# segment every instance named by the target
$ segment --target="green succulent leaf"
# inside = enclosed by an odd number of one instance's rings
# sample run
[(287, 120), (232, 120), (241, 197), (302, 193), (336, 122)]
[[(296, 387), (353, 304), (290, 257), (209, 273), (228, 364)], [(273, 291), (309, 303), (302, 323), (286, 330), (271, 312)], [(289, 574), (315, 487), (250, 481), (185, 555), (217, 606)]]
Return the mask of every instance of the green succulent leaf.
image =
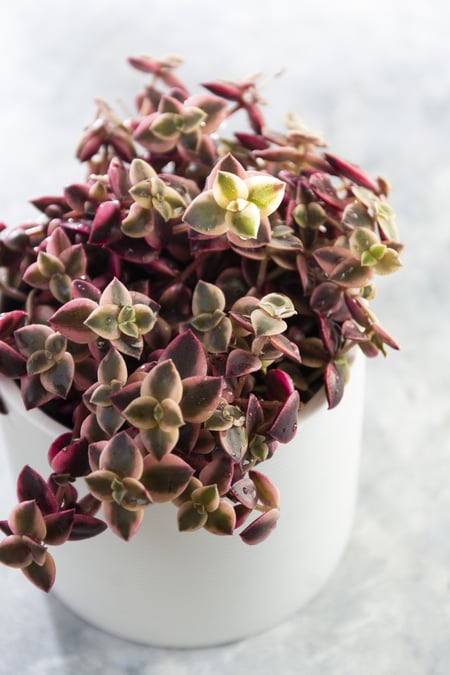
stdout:
[(54, 359), (52, 355), (49, 351), (45, 350), (38, 350), (31, 355), (27, 361), (27, 375), (33, 375), (40, 374), (53, 367), (54, 363)]
[(171, 399), (176, 403), (180, 403), (183, 392), (183, 384), (179, 373), (174, 363), (170, 358), (157, 364), (145, 377), (141, 385), (141, 395), (154, 397), (156, 400), (161, 401), (165, 399)]
[(216, 535), (232, 535), (236, 525), (236, 514), (232, 505), (228, 502), (224, 500), (221, 500), (218, 508), (212, 512), (208, 513), (208, 517), (204, 527), (209, 532)]
[(251, 322), (256, 336), (266, 336), (277, 335), (284, 332), (287, 328), (286, 322), (282, 319), (271, 316), (265, 311), (262, 309), (255, 309), (251, 315)]
[(105, 518), (112, 532), (125, 541), (129, 541), (137, 532), (142, 522), (144, 514), (143, 509), (131, 510), (125, 508), (113, 501), (103, 503), (103, 507)]
[(103, 304), (95, 308), (83, 323), (98, 336), (108, 340), (117, 340), (120, 336), (120, 330), (118, 320), (120, 310), (118, 306), (111, 304)]
[(249, 201), (242, 205), (237, 199), (236, 202), (231, 202), (228, 206), (225, 217), (225, 223), (230, 230), (243, 239), (254, 238), (257, 236), (261, 220), (260, 212), (257, 206)]
[(47, 530), (43, 516), (35, 500), (28, 500), (19, 503), (13, 510), (8, 521), (10, 527), (13, 533), (17, 535), (28, 535), (41, 542), (45, 537)]
[(229, 226), (225, 221), (226, 211), (218, 205), (211, 189), (202, 193), (191, 202), (184, 214), (183, 219), (193, 230), (206, 235), (215, 236), (219, 236), (223, 234), (228, 230)]
[(187, 378), (183, 382), (183, 397), (181, 403), (181, 409), (183, 417), (186, 422), (199, 423), (206, 421), (215, 411), (221, 396), (223, 384), (221, 377), (211, 377), (196, 376)]
[(144, 469), (141, 481), (148, 491), (153, 502), (164, 502), (171, 501), (175, 499), (184, 492), (188, 485), (194, 472), (192, 468), (180, 458), (171, 454), (167, 454), (159, 460), (151, 455), (147, 456), (144, 461)]
[(140, 435), (146, 449), (155, 457), (160, 460), (174, 449), (179, 439), (179, 433), (178, 428), (171, 428), (168, 430), (163, 430), (161, 427), (157, 426), (149, 429), (141, 429)]
[(219, 287), (214, 284), (199, 280), (195, 287), (192, 299), (192, 312), (194, 316), (205, 313), (213, 313), (218, 310), (222, 312), (224, 311), (226, 302), (224, 293)]
[(266, 175), (261, 175), (257, 176), (252, 176), (246, 179), (245, 183), (248, 189), (248, 195), (247, 200), (256, 205), (259, 211), (260, 217), (265, 217), (270, 215), (278, 209), (283, 199), (286, 186), (284, 182), (274, 177)]
[(178, 528), (180, 532), (189, 532), (197, 530), (203, 527), (207, 521), (208, 515), (206, 511), (199, 511), (189, 500), (180, 505), (177, 515)]
[(117, 478), (116, 474), (109, 470), (96, 470), (84, 478), (91, 494), (100, 501), (110, 501), (113, 499), (112, 492), (112, 484)]
[(46, 390), (58, 397), (65, 399), (68, 394), (73, 382), (75, 370), (75, 366), (73, 358), (70, 353), (66, 353), (62, 359), (55, 363), (53, 367), (40, 375), (41, 383)]
[(225, 209), (228, 207), (229, 203), (239, 199), (247, 200), (249, 191), (245, 182), (236, 175), (227, 171), (221, 171), (219, 170), (215, 178), (212, 188), (213, 195), (215, 200), (219, 206)]
[(141, 452), (137, 448), (128, 434), (124, 430), (111, 439), (101, 453), (99, 463), (99, 469), (114, 472), (118, 477), (123, 478), (128, 477), (139, 478), (142, 472), (143, 466), (143, 460)]

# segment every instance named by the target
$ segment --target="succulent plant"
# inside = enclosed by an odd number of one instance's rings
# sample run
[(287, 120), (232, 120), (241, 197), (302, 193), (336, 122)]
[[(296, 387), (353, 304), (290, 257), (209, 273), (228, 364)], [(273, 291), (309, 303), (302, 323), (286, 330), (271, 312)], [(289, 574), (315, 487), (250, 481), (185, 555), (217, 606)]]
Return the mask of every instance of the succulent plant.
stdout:
[[(33, 199), (40, 216), (15, 228), (1, 228), (0, 251), (2, 310), (0, 317), (0, 375), (19, 381), (26, 408), (39, 408), (68, 427), (49, 447), (49, 478), (26, 466), (18, 478), (18, 503), (7, 520), (1, 521), (0, 562), (21, 569), (30, 580), (46, 591), (52, 586), (56, 569), (47, 547), (100, 534), (107, 527), (126, 541), (134, 536), (152, 503), (171, 502), (177, 507), (178, 527), (183, 533), (201, 528), (221, 536), (238, 531), (243, 542), (253, 546), (266, 538), (277, 524), (283, 496), (258, 467), (295, 436), (301, 408), (323, 386), (331, 409), (342, 399), (351, 349), (360, 349), (368, 358), (398, 347), (369, 307), (377, 276), (399, 269), (401, 248), (386, 182), (323, 150), (325, 144), (293, 114), (287, 115), (285, 132), (272, 131), (264, 121), (256, 77), (242, 82), (212, 81), (205, 84), (206, 92), (192, 95), (175, 72), (180, 60), (132, 57), (129, 64), (151, 78), (136, 100), (136, 115), (122, 121), (105, 102), (97, 101), (97, 118), (84, 129), (75, 154), (86, 166), (86, 180), (66, 186), (61, 195)], [(221, 122), (241, 109), (247, 114), (251, 129), (222, 138)], [(78, 480), (88, 487), (88, 495), (80, 499), (73, 483)]]

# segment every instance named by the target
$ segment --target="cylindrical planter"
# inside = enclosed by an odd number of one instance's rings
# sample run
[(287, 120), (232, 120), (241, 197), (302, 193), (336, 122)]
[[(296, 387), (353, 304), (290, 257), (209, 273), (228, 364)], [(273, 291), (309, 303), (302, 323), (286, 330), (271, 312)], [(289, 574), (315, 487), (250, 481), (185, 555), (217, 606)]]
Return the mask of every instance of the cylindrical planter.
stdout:
[[(359, 354), (352, 365), (351, 377), (340, 405), (329, 412), (323, 390), (309, 402), (300, 414), (297, 437), (287, 445), (280, 445), (274, 457), (260, 467), (281, 490), (281, 515), (276, 528), (266, 541), (256, 546), (248, 546), (237, 536), (219, 537), (202, 530), (192, 533), (178, 533), (175, 508), (170, 504), (154, 504), (146, 510), (143, 525), (131, 542), (125, 543), (108, 531), (93, 539), (51, 548), (58, 569), (54, 593), (78, 615), (94, 625), (119, 636), (154, 645), (180, 647), (208, 646), (240, 639), (273, 626), (299, 609), (321, 588), (336, 566), (347, 542), (352, 522), (357, 485), (363, 405), (364, 358)], [(8, 449), (15, 477), (24, 464), (28, 464), (46, 476), (50, 473), (46, 458), (49, 444), (66, 429), (37, 410), (25, 412), (15, 383), (1, 379), (1, 390), (10, 414), (1, 417), (0, 432)]]

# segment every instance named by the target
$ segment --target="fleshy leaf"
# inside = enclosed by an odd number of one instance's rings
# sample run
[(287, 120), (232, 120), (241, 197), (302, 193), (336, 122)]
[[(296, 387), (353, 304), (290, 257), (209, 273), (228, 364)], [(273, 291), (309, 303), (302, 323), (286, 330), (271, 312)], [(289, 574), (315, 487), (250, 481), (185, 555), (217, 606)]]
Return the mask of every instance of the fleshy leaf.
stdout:
[(293, 391), (284, 404), (271, 427), (269, 431), (270, 435), (276, 440), (282, 443), (287, 443), (293, 439), (297, 430), (297, 422), (299, 403), (299, 395), (297, 391)]
[(183, 388), (180, 375), (173, 361), (169, 358), (168, 360), (160, 362), (148, 373), (142, 383), (141, 388), (141, 394), (144, 396), (150, 396), (159, 401), (169, 398), (178, 403), (182, 400)]
[(197, 530), (204, 526), (208, 517), (208, 513), (197, 510), (191, 502), (187, 501), (180, 505), (177, 515), (178, 526), (179, 532), (189, 532)]
[(50, 591), (54, 583), (56, 572), (54, 560), (51, 555), (47, 552), (44, 564), (43, 565), (39, 565), (33, 562), (25, 568), (22, 571), (29, 580), (40, 589), (46, 592)]
[(139, 478), (143, 467), (143, 460), (141, 454), (127, 433), (124, 430), (113, 437), (108, 443), (100, 455), (99, 468), (111, 471), (121, 477), (132, 477)]
[(124, 508), (115, 502), (114, 501), (104, 503), (103, 507), (105, 517), (112, 532), (125, 541), (129, 541), (137, 532), (142, 522), (144, 515), (143, 509), (140, 509), (131, 511)]
[(221, 395), (223, 383), (221, 377), (209, 377), (195, 376), (183, 380), (183, 397), (181, 403), (181, 408), (184, 420), (188, 422), (199, 423), (203, 422), (211, 416), (217, 407)]
[(274, 529), (279, 518), (280, 513), (278, 509), (275, 508), (267, 511), (245, 528), (240, 534), (241, 539), (247, 544), (252, 545), (258, 544), (266, 539)]
[(194, 231), (211, 236), (218, 236), (225, 233), (229, 227), (225, 221), (226, 211), (218, 205), (213, 195), (212, 189), (202, 193), (191, 202), (184, 214), (183, 219)]
[(84, 324), (89, 315), (97, 308), (97, 303), (88, 298), (75, 298), (61, 307), (50, 317), (49, 321), (53, 328), (73, 342), (82, 344), (96, 341), (97, 335)]
[(168, 346), (162, 353), (160, 357), (161, 361), (171, 359), (182, 379), (188, 378), (194, 376), (205, 376), (207, 372), (207, 363), (205, 354), (201, 343), (192, 331), (188, 330), (172, 340)]
[(214, 511), (208, 514), (208, 518), (204, 526), (204, 528), (209, 532), (218, 535), (232, 535), (236, 525), (236, 514), (232, 505), (228, 502), (224, 500), (221, 500), (219, 507)]
[(258, 498), (265, 506), (269, 506), (271, 508), (279, 508), (280, 504), (280, 496), (278, 488), (274, 485), (266, 475), (254, 470), (249, 470), (249, 476), (255, 486)]
[(165, 502), (173, 500), (180, 495), (186, 488), (194, 472), (192, 468), (180, 458), (171, 454), (167, 454), (160, 460), (155, 459), (153, 456), (149, 455), (144, 459), (144, 470), (141, 479), (141, 481), (150, 494), (152, 501), (157, 502)]

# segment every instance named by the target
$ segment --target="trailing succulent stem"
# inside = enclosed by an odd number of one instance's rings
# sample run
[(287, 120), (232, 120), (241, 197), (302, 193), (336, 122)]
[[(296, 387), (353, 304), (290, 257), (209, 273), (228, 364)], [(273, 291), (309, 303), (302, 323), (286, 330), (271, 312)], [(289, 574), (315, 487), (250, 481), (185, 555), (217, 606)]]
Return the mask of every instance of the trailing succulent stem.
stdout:
[[(86, 166), (86, 180), (66, 186), (61, 195), (33, 199), (40, 217), (12, 229), (0, 228), (0, 257), (3, 312), (0, 316), (0, 375), (19, 381), (26, 409), (37, 407), (69, 428), (49, 448), (50, 475), (47, 481), (27, 466), (18, 477), (18, 503), (7, 520), (1, 521), (0, 562), (19, 569), (40, 588), (50, 590), (56, 571), (47, 547), (96, 535), (107, 527), (126, 541), (137, 533), (147, 509), (160, 502), (172, 502), (177, 508), (178, 528), (183, 532), (203, 529), (222, 536), (238, 530), (244, 543), (255, 545), (272, 533), (280, 514), (280, 493), (258, 466), (294, 437), (300, 408), (324, 385), (330, 409), (338, 404), (343, 394), (350, 349), (361, 349), (369, 358), (398, 346), (369, 308), (378, 274), (386, 275), (399, 269), (401, 250), (394, 215), (388, 203), (388, 184), (357, 166), (324, 151), (321, 139), (290, 113), (283, 134), (267, 129), (255, 77), (242, 82), (212, 81), (205, 84), (206, 92), (191, 95), (175, 71), (181, 61), (134, 57), (129, 63), (151, 79), (137, 98), (134, 118), (122, 122), (107, 104), (98, 100), (95, 120), (84, 129), (75, 154)], [(251, 129), (222, 139), (220, 124), (240, 109), (246, 113)], [(89, 494), (80, 500), (74, 481), (83, 480)]]

